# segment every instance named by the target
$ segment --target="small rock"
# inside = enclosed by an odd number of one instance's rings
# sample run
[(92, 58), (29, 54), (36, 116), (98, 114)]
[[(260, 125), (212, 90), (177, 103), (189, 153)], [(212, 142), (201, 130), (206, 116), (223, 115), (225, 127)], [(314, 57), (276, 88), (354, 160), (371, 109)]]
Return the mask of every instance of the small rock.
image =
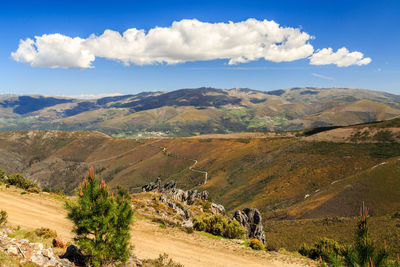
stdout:
[(43, 250), (43, 244), (41, 243), (32, 243), (31, 245), (32, 249), (36, 251), (40, 251)]
[(42, 255), (48, 258), (53, 258), (54, 256), (54, 254), (51, 248), (46, 249), (42, 250)]
[(72, 266), (69, 260), (64, 259), (60, 259), (59, 261), (62, 267), (68, 267)]
[(56, 267), (60, 266), (59, 262), (54, 258), (52, 258), (46, 262), (43, 266), (46, 267)]
[(232, 239), (231, 241), (237, 244), (243, 244), (246, 242), (244, 240), (238, 239)]
[(218, 204), (214, 203), (212, 203), (211, 206), (211, 210), (212, 214), (223, 214), (225, 213), (225, 209), (223, 205)]
[(193, 222), (191, 220), (187, 220), (182, 223), (182, 227), (192, 228), (193, 226)]
[(66, 245), (64, 241), (60, 238), (56, 237), (57, 238), (54, 238), (52, 242), (53, 246), (53, 247), (64, 248), (66, 247)]
[(141, 262), (138, 258), (134, 257), (130, 257), (127, 262), (123, 265), (121, 266), (132, 267), (142, 267), (143, 265), (142, 260)]
[(33, 255), (30, 260), (34, 263), (38, 265), (43, 266), (47, 261), (47, 259), (43, 256), (40, 254), (36, 254), (38, 255)]
[(15, 256), (17, 256), (19, 253), (18, 247), (15, 245), (10, 245), (7, 249), (7, 251), (10, 255)]

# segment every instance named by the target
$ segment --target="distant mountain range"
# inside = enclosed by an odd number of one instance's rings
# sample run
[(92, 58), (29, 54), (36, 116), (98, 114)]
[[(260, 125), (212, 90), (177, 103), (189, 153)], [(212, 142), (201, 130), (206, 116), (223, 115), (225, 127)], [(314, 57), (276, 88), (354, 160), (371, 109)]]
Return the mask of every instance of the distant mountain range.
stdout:
[(346, 125), (391, 119), (400, 115), (400, 96), (383, 92), (359, 89), (341, 88), (321, 88), (307, 87), (265, 92), (245, 88), (225, 89), (208, 88), (184, 89), (168, 92), (145, 92), (134, 95), (126, 95), (107, 97), (91, 100), (76, 99), (61, 97), (49, 97), (34, 95), (0, 95), (0, 131), (33, 129), (54, 130), (97, 130), (116, 137), (139, 136), (189, 136), (202, 134), (259, 131), (273, 131), (294, 130), (329, 126)]

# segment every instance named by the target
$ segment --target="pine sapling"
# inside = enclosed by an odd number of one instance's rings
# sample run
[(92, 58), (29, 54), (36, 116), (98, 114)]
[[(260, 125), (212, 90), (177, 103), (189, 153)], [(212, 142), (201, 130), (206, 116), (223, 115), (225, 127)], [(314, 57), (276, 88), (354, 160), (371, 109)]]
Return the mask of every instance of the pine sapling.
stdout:
[(69, 212), (68, 217), (74, 224), (75, 241), (86, 257), (87, 263), (95, 266), (99, 266), (114, 262), (124, 262), (130, 257), (130, 236), (129, 232), (134, 212), (129, 203), (130, 199), (126, 190), (119, 188), (115, 199), (103, 180), (99, 183), (98, 178), (95, 176), (93, 168), (90, 168), (88, 176), (84, 178), (79, 187), (78, 200), (74, 203), (67, 203), (66, 206)]

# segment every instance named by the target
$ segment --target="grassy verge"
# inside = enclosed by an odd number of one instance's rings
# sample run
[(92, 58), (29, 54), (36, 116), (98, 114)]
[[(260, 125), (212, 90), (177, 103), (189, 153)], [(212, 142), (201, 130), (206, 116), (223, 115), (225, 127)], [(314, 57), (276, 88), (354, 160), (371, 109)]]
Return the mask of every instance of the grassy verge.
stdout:
[(21, 264), (17, 258), (13, 257), (6, 253), (2, 251), (0, 251), (0, 266), (4, 266), (11, 267), (15, 266), (16, 267), (38, 267), (40, 266), (36, 264), (31, 262), (22, 263)]

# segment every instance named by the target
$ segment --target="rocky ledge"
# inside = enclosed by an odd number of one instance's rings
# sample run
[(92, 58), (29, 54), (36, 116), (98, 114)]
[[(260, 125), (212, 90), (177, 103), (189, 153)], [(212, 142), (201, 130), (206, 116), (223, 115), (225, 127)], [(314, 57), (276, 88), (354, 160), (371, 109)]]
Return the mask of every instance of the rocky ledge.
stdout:
[(0, 249), (10, 255), (17, 258), (21, 264), (25, 262), (32, 262), (40, 266), (47, 267), (70, 267), (75, 266), (66, 259), (61, 259), (54, 254), (52, 248), (44, 248), (43, 243), (31, 243), (25, 239), (19, 239), (7, 237), (11, 230), (6, 228), (0, 230)]

